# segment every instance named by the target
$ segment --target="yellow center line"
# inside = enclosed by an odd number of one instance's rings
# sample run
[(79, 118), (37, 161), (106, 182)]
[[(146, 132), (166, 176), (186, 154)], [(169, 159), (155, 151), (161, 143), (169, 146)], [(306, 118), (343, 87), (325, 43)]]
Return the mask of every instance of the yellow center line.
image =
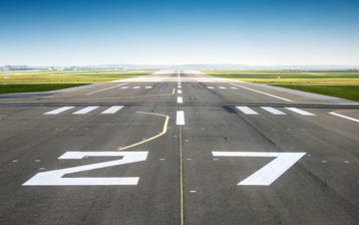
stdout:
[(135, 112), (141, 114), (157, 116), (164, 117), (165, 119), (163, 126), (162, 131), (156, 135), (155, 135), (151, 137), (138, 142), (134, 143), (133, 144), (122, 147), (121, 146), (116, 149), (119, 150), (123, 150), (127, 149), (140, 145), (158, 138), (162, 136), (167, 133), (167, 129), (169, 120), (170, 117), (167, 115), (157, 113), (145, 112)]

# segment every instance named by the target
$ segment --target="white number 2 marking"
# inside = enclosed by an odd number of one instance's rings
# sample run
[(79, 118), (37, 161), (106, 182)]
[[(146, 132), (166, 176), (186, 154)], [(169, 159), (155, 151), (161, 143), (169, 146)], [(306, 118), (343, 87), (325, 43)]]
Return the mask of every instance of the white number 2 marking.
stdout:
[(307, 153), (272, 152), (212, 152), (214, 157), (277, 157), (256, 172), (237, 184), (238, 185), (248, 185), (269, 186), (278, 178), (283, 174), (301, 158)]
[(85, 157), (124, 157), (120, 159), (98, 163), (68, 168), (44, 172), (39, 173), (23, 184), (23, 186), (68, 186), (72, 185), (76, 186), (81, 185), (137, 185), (140, 177), (120, 177), (106, 178), (102, 177), (94, 178), (63, 178), (64, 175), (69, 174), (98, 169), (120, 165), (139, 162), (144, 161), (147, 159), (148, 152), (122, 152), (114, 151), (94, 152), (90, 152), (68, 151), (58, 158), (61, 159), (81, 159)]

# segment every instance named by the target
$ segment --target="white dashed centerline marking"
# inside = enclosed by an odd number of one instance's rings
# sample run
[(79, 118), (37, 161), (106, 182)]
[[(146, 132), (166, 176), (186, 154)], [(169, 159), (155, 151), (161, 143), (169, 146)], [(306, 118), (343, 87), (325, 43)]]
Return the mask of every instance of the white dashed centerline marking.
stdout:
[(121, 87), (121, 89), (128, 89), (130, 87), (126, 86), (122, 86), (124, 87)]
[(146, 86), (145, 89), (151, 89), (153, 87), (151, 86)]
[(176, 125), (185, 125), (185, 122), (184, 111), (177, 111), (176, 114)]
[(44, 113), (44, 115), (56, 115), (69, 110), (74, 108), (74, 106), (64, 106), (66, 107), (62, 107), (48, 112)]
[(86, 107), (73, 113), (74, 114), (78, 115), (81, 114), (86, 114), (98, 108), (100, 106), (89, 106), (87, 107)]
[(357, 119), (347, 116), (337, 113), (333, 112), (330, 112), (329, 114), (342, 118), (355, 122), (358, 122), (359, 124), (359, 119)]
[(101, 113), (102, 114), (114, 114), (123, 108), (123, 106), (113, 106), (109, 108)]
[(221, 86), (220, 85), (219, 89), (223, 90), (228, 88)]
[(287, 114), (283, 112), (274, 108), (270, 107), (261, 107), (262, 109), (268, 112), (269, 112), (274, 115), (285, 115)]
[(141, 87), (139, 86), (134, 86), (133, 89), (139, 89)]
[(301, 109), (296, 108), (292, 107), (285, 107), (286, 109), (301, 115), (306, 116), (313, 116), (315, 115), (311, 113), (303, 110)]
[(183, 102), (183, 98), (181, 97), (177, 97), (177, 103), (182, 104)]
[(177, 90), (177, 94), (182, 94), (182, 90)]
[(214, 89), (214, 87), (210, 86), (206, 87), (209, 89)]
[(244, 106), (237, 106), (236, 108), (245, 114), (250, 115), (258, 115), (258, 113), (248, 107)]

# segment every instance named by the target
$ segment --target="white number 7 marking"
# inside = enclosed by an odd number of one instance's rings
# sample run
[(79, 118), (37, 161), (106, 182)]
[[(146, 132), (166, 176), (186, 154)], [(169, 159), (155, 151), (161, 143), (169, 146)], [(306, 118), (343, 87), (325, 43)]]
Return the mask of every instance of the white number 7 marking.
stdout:
[(80, 166), (69, 168), (50, 171), (45, 172), (41, 172), (37, 174), (29, 180), (22, 185), (25, 186), (59, 186), (82, 185), (137, 185), (140, 177), (121, 177), (105, 178), (101, 177), (97, 178), (63, 178), (64, 175), (74, 173), (115, 166), (138, 162), (146, 160), (148, 152), (120, 152), (116, 151), (92, 152), (86, 152), (68, 151), (58, 158), (61, 159), (81, 159), (85, 157), (117, 157), (121, 156), (124, 158), (121, 159), (98, 163)]
[(278, 178), (283, 174), (301, 158), (307, 153), (293, 153), (285, 152), (287, 153), (279, 152), (212, 152), (214, 157), (277, 157), (256, 172), (237, 184), (238, 185), (248, 185), (269, 186)]

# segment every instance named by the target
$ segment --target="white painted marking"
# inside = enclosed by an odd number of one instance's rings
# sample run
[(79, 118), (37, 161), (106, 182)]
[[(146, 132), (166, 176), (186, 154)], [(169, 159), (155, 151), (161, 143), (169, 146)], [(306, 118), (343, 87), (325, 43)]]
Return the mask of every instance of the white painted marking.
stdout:
[(185, 125), (185, 120), (184, 111), (177, 111), (176, 114), (176, 125)]
[(190, 190), (190, 193), (196, 193), (198, 191), (192, 190)]
[(85, 95), (91, 95), (102, 92), (115, 88), (123, 86), (129, 84), (127, 83), (124, 83), (111, 87), (106, 88), (91, 92), (90, 92)]
[(178, 89), (181, 89), (181, 85), (178, 85)]
[(208, 89), (214, 89), (214, 87), (212, 86), (207, 86)]
[(291, 100), (286, 98), (271, 94), (261, 91), (257, 90), (247, 87), (241, 85), (233, 84), (231, 84), (237, 87), (243, 88), (244, 89), (249, 90), (253, 92), (254, 92), (268, 96), (278, 99), (288, 102), (294, 102)]
[(121, 159), (87, 165), (80, 166), (38, 173), (29, 180), (22, 185), (25, 186), (71, 186), (94, 185), (137, 185), (140, 177), (107, 177), (85, 178), (83, 177), (79, 178), (75, 178), (69, 177), (63, 178), (64, 175), (87, 171), (104, 168), (121, 165), (139, 162), (144, 161), (147, 159), (148, 152), (126, 152), (112, 151), (108, 152), (104, 151), (105, 152), (67, 152), (58, 158), (61, 159), (82, 159), (87, 156), (96, 157), (123, 157)]
[(268, 112), (269, 112), (274, 115), (285, 115), (287, 114), (283, 112), (272, 107), (261, 107), (262, 109)]
[(114, 114), (123, 108), (123, 106), (113, 106), (109, 108), (101, 113), (102, 114)]
[(238, 88), (236, 87), (229, 87), (234, 90), (238, 90)]
[(258, 115), (258, 113), (248, 107), (244, 106), (243, 107), (239, 106), (236, 107), (236, 108), (245, 114), (250, 115)]
[(177, 90), (177, 94), (182, 94), (182, 90)]
[(221, 86), (220, 85), (219, 89), (223, 90), (228, 88)]
[(87, 107), (86, 107), (73, 113), (74, 114), (78, 115), (81, 114), (86, 114), (98, 108), (100, 106), (89, 106)]
[(133, 89), (139, 89), (141, 87), (139, 86), (134, 86)]
[(153, 87), (151, 86), (145, 86), (145, 89), (151, 89)]
[(183, 102), (183, 98), (181, 97), (177, 97), (177, 103), (182, 104)]
[(125, 86), (121, 87), (121, 89), (128, 89), (130, 87), (128, 86)]
[(238, 185), (248, 185), (269, 186), (277, 179), (282, 175), (300, 159), (307, 153), (274, 152), (212, 152), (213, 157), (277, 157), (256, 172), (237, 184)]
[(285, 107), (286, 109), (301, 115), (306, 116), (313, 116), (316, 115), (309, 112), (305, 111), (304, 110), (293, 107)]
[(329, 114), (342, 118), (355, 122), (359, 122), (359, 119), (353, 118), (348, 116), (333, 112), (330, 112)]
[(69, 110), (75, 108), (72, 106), (64, 106), (66, 107), (62, 107), (48, 112), (44, 113), (44, 115), (56, 115)]

